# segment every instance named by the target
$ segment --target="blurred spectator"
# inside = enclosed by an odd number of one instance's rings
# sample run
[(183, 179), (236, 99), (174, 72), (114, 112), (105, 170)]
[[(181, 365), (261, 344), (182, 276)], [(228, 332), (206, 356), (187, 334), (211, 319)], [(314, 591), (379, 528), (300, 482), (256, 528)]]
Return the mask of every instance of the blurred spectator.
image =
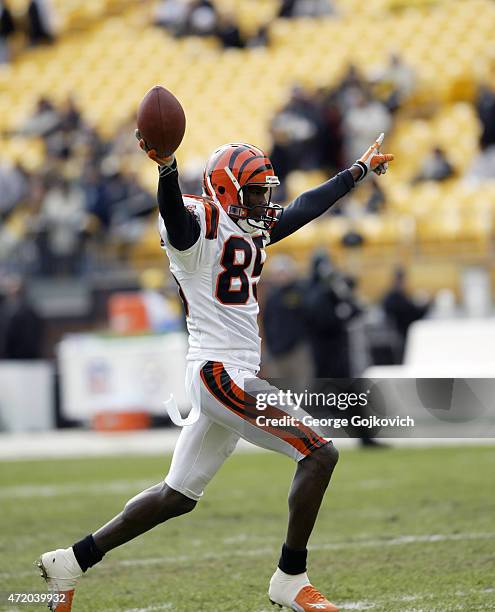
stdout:
[(416, 82), (416, 77), (413, 69), (403, 61), (403, 59), (396, 53), (391, 53), (389, 57), (389, 63), (384, 69), (377, 72), (372, 79), (373, 83), (384, 93), (380, 97), (390, 112), (394, 112), (408, 100), (414, 90)]
[[(119, 181), (120, 185), (111, 196), (111, 229), (116, 238), (125, 243), (132, 243), (139, 240), (148, 216), (155, 213), (156, 209), (156, 200), (146, 191), (141, 186), (135, 173), (131, 172), (125, 173), (121, 170), (115, 178)], [(127, 254), (124, 252), (124, 260)]]
[(43, 330), (43, 324), (42, 320), (31, 304), (27, 296), (25, 286), (21, 279), (11, 279), (8, 284), (6, 300), (4, 304), (1, 319), (3, 324), (2, 337), (0, 341), (0, 358), (6, 359), (19, 360), (37, 359), (41, 358), (41, 354)]
[(55, 26), (54, 21), (55, 17), (50, 0), (30, 0), (28, 8), (28, 14), (29, 28), (28, 33), (30, 44), (34, 46), (40, 44), (47, 44), (54, 42), (55, 38)]
[(491, 145), (495, 145), (495, 92), (489, 87), (485, 85), (480, 87), (476, 104), (476, 108), (482, 127), (482, 133), (480, 139), (480, 145), (483, 151), (484, 150)]
[(308, 327), (310, 345), (314, 364), (314, 373), (316, 378), (347, 378), (351, 376), (351, 364), (349, 350), (349, 342), (348, 323), (362, 311), (354, 296), (352, 283), (335, 268), (326, 254), (319, 253), (313, 256), (311, 277), (307, 288), (305, 306), (307, 319), (310, 323)]
[(293, 86), (290, 99), (283, 109), (272, 120), (272, 130), (285, 132), (287, 139), (286, 145), (290, 158), (296, 161), (296, 168), (304, 170), (318, 168), (321, 164), (321, 153), (318, 148), (318, 137), (322, 123), (320, 110), (314, 99), (310, 96), (299, 86)]
[(294, 16), (294, 10), (298, 0), (281, 0), (280, 5), (279, 14), (278, 12), (278, 17), (283, 18), (290, 18)]
[(452, 177), (454, 174), (454, 169), (451, 163), (448, 159), (443, 149), (439, 147), (435, 147), (429, 156), (424, 160), (419, 172), (412, 180), (413, 184), (425, 181), (435, 181), (440, 182)]
[(214, 6), (210, 0), (195, 0), (192, 4), (188, 19), (187, 30), (187, 34), (199, 36), (210, 36), (214, 35), (217, 29), (217, 24), (218, 18)]
[(302, 17), (317, 17), (335, 14), (335, 9), (331, 0), (282, 0), (278, 16), (283, 18)]
[(370, 194), (365, 204), (365, 208), (366, 212), (374, 214), (382, 212), (385, 207), (386, 201), (385, 194), (382, 188), (379, 183), (373, 175), (368, 183), (370, 188)]
[(182, 0), (161, 0), (157, 5), (155, 9), (154, 20), (155, 25), (165, 28), (174, 36), (178, 37), (183, 35), (186, 31), (190, 9), (187, 3)]
[(141, 155), (141, 150), (140, 150), (134, 133), (136, 128), (136, 119), (134, 111), (118, 128), (113, 138), (109, 144), (108, 151), (108, 155), (120, 158), (130, 155)]
[(182, 165), (179, 177), (180, 184), (182, 193), (192, 195), (202, 195), (202, 181), (204, 168), (204, 164), (203, 160), (199, 158), (194, 158)]
[(84, 199), (84, 207), (90, 218), (89, 222), (94, 232), (103, 227), (108, 227), (110, 222), (109, 216), (107, 214), (107, 207), (105, 185), (105, 180), (98, 166), (88, 165), (84, 172), (81, 181), (81, 187)]
[(220, 17), (217, 29), (217, 36), (221, 42), (224, 48), (243, 48), (245, 44), (241, 37), (241, 34), (238, 26), (233, 16), (229, 14), (225, 14)]
[(41, 96), (38, 101), (34, 113), (24, 123), (19, 129), (18, 134), (26, 136), (38, 136), (44, 138), (51, 134), (60, 127), (62, 118), (59, 112), (51, 101), (47, 97)]
[(68, 96), (62, 105), (60, 112), (62, 126), (71, 131), (82, 129), (84, 125), (82, 117), (82, 113), (75, 100), (72, 96)]
[(274, 170), (280, 181), (280, 186), (276, 188), (273, 194), (273, 200), (277, 202), (283, 202), (287, 199), (286, 184), (286, 180), (290, 171), (296, 168), (296, 161), (293, 157), (295, 152), (291, 146), (289, 136), (281, 126), (278, 128), (273, 128), (271, 132), (272, 136), (272, 148), (270, 152), (269, 157), (272, 163)]
[(298, 278), (294, 260), (288, 256), (277, 256), (272, 260), (270, 268), (270, 277), (273, 282), (265, 303), (263, 314), (264, 337), (270, 356), (267, 372), (271, 378), (283, 378), (291, 382), (296, 381), (303, 383), (309, 378), (310, 372), (308, 353), (306, 342), (306, 327), (304, 313), (305, 286)]
[(0, 163), (0, 221), (2, 221), (27, 194), (27, 187), (28, 175), (21, 165), (13, 166), (4, 163)]
[(485, 146), (482, 145), (479, 153), (475, 157), (466, 173), (464, 180), (469, 184), (476, 186), (485, 181), (495, 181), (495, 145)]
[(367, 90), (363, 89), (354, 89), (352, 96), (349, 96), (349, 106), (347, 111), (344, 116), (343, 126), (345, 147), (346, 164), (350, 165), (363, 154), (381, 132), (387, 133), (391, 126), (391, 117), (390, 113), (384, 104), (372, 98)]
[(249, 38), (246, 42), (246, 47), (251, 48), (261, 47), (265, 47), (270, 44), (269, 31), (269, 25), (265, 24), (260, 27), (254, 35)]
[(84, 200), (82, 191), (64, 179), (57, 177), (51, 179), (48, 189), (42, 201), (40, 213), (38, 217), (38, 246), (40, 253), (40, 271), (42, 275), (73, 275), (80, 272), (83, 258), (82, 242), (86, 216), (84, 209)]
[(430, 307), (430, 301), (419, 303), (412, 298), (409, 293), (407, 288), (406, 273), (403, 268), (397, 268), (394, 274), (393, 282), (391, 287), (384, 297), (382, 303), (384, 310), (389, 321), (398, 334), (397, 362), (402, 364), (406, 339), (409, 327), (413, 322), (422, 318), (426, 315)]
[(8, 62), (10, 58), (8, 43), (8, 39), (15, 32), (15, 25), (9, 7), (5, 1), (0, 0), (0, 64)]
[(358, 228), (353, 225), (346, 230), (341, 239), (341, 245), (347, 248), (352, 248), (361, 247), (364, 243), (364, 238)]
[(349, 64), (342, 78), (334, 90), (334, 95), (341, 109), (342, 113), (345, 113), (348, 107), (354, 103), (356, 94), (356, 91), (363, 91), (367, 86), (366, 81), (355, 64)]
[(329, 91), (319, 90), (318, 95), (319, 103), (321, 111), (321, 118), (322, 124), (319, 136), (322, 166), (330, 172), (340, 171), (344, 167), (343, 150), (342, 113), (338, 101), (338, 94), (334, 91)]

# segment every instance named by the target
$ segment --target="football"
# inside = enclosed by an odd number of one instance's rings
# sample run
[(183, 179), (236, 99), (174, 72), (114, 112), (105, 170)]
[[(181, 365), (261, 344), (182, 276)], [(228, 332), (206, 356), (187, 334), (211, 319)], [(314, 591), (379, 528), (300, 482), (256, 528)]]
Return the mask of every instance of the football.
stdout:
[(166, 157), (171, 155), (177, 150), (184, 136), (186, 122), (184, 110), (176, 97), (164, 87), (156, 85), (147, 92), (140, 104), (137, 113), (137, 126), (139, 131), (149, 148), (155, 148), (159, 157)]

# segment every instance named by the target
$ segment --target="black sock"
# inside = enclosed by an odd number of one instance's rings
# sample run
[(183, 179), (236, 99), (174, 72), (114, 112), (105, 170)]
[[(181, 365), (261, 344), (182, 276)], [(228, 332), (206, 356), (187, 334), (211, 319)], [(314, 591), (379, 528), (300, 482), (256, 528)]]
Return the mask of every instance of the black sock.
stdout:
[(306, 567), (307, 557), (307, 549), (297, 550), (290, 549), (284, 544), (282, 548), (282, 551), (278, 566), (285, 574), (296, 575), (306, 572), (307, 566)]
[(72, 546), (76, 559), (82, 570), (84, 572), (90, 567), (101, 561), (104, 555), (97, 547), (94, 541), (92, 534), (90, 534), (83, 539), (77, 542)]

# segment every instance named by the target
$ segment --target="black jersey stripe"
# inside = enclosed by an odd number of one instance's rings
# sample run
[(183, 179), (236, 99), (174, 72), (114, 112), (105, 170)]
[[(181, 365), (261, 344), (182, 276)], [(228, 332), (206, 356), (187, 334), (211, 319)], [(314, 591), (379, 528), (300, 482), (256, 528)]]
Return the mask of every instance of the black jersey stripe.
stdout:
[[(256, 419), (260, 413), (255, 407), (255, 399), (247, 393), (243, 395), (250, 400), (240, 400), (234, 393), (230, 385), (234, 383), (221, 363), (208, 361), (201, 370), (201, 377), (210, 393), (221, 403), (244, 419), (256, 426)], [(296, 448), (301, 452), (298, 442), (303, 445), (304, 454), (309, 454), (328, 443), (325, 439), (320, 437), (302, 424), (300, 427), (292, 426), (269, 428), (269, 433), (283, 440)], [(219, 386), (214, 373), (214, 369), (217, 364), (222, 366), (220, 376), (221, 386)], [(284, 412), (271, 406), (277, 417), (286, 416)], [(238, 406), (242, 401), (243, 407)]]
[(210, 226), (208, 231), (206, 234), (206, 239), (216, 239), (218, 234), (219, 216), (219, 212), (218, 207), (215, 202), (210, 202), (211, 217), (210, 222)]

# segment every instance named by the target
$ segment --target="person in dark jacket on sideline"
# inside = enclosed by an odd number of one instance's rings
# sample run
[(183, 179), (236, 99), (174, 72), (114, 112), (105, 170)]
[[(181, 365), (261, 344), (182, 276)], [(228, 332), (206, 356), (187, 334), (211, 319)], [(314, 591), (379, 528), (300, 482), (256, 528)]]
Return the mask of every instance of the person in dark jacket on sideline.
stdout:
[(3, 346), (0, 355), (3, 359), (18, 360), (41, 359), (43, 321), (28, 300), (23, 282), (19, 279), (13, 279), (10, 283), (2, 314), (4, 334)]
[(307, 291), (306, 308), (307, 317), (310, 322), (309, 329), (309, 337), (315, 370), (314, 374), (316, 378), (347, 378), (351, 376), (351, 366), (350, 362), (348, 324), (356, 316), (360, 314), (361, 310), (352, 292), (352, 283), (334, 267), (326, 254), (318, 253), (313, 257), (311, 277)]
[(306, 382), (310, 373), (309, 358), (306, 341), (307, 332), (304, 314), (304, 284), (299, 280), (293, 259), (288, 256), (279, 256), (274, 259), (270, 269), (270, 273), (273, 283), (267, 297), (262, 317), (265, 334), (265, 340), (270, 356), (267, 371), (270, 376), (276, 378), (283, 378), (292, 381)]
[(413, 322), (422, 318), (426, 315), (430, 307), (430, 302), (418, 303), (408, 294), (406, 283), (406, 273), (404, 269), (399, 267), (395, 270), (393, 282), (391, 287), (384, 297), (382, 304), (387, 318), (398, 334), (399, 345), (398, 350), (398, 362), (402, 363), (408, 329)]

